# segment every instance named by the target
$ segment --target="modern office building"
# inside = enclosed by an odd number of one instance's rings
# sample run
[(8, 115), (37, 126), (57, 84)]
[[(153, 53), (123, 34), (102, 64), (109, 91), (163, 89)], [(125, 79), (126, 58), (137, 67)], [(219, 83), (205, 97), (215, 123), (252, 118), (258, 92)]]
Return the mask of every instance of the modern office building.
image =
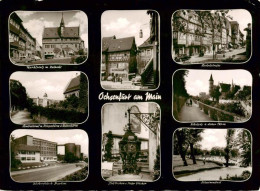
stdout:
[(16, 154), (16, 158), (21, 160), (22, 163), (38, 162), (57, 161), (57, 143), (55, 142), (37, 138), (30, 135), (25, 135), (23, 136), (15, 139), (15, 143), (16, 145), (14, 149)]

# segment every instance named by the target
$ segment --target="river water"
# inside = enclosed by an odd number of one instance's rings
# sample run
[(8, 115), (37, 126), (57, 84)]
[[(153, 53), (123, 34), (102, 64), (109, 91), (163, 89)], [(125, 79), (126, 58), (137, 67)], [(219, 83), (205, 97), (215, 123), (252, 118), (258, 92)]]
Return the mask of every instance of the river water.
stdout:
[(221, 175), (222, 179), (226, 178), (227, 174), (230, 176), (235, 176), (235, 175), (239, 176), (241, 175), (243, 171), (247, 170), (251, 172), (252, 172), (252, 167), (248, 167), (244, 168), (244, 167), (233, 166), (231, 167), (224, 168), (226, 167), (224, 167), (220, 169), (207, 170), (193, 174), (190, 175), (177, 178), (177, 180), (182, 181), (219, 181), (219, 179)]

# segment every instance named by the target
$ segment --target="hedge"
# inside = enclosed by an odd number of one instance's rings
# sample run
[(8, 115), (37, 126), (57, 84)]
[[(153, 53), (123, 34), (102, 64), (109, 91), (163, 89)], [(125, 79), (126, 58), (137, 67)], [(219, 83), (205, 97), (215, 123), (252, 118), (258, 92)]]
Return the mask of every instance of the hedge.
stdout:
[(67, 110), (63, 109), (51, 108), (38, 106), (34, 106), (30, 108), (30, 110), (32, 117), (36, 115), (39, 116), (43, 116), (51, 120), (54, 120), (61, 123), (61, 122), (72, 123), (80, 123), (86, 120), (87, 114), (73, 110)]

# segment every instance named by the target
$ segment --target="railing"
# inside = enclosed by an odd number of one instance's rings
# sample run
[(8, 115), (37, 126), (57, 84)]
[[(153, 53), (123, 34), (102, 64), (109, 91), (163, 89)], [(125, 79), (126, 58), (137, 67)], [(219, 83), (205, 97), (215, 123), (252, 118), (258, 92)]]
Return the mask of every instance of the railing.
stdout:
[(212, 106), (206, 104), (199, 101), (197, 101), (197, 105), (198, 104), (200, 109), (204, 111), (204, 113), (210, 116), (210, 118), (216, 121), (242, 121), (240, 120), (244, 117), (238, 115), (234, 113), (228, 112)]
[(144, 84), (149, 80), (150, 76), (151, 74), (152, 76), (153, 68), (153, 56), (149, 61), (147, 65), (145, 66), (144, 70), (141, 75), (141, 80), (142, 84)]

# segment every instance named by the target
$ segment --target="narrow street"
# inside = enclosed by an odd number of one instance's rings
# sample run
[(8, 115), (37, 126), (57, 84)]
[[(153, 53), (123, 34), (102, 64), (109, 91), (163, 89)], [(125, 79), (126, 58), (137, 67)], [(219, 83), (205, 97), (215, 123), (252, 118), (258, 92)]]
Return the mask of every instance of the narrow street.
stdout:
[(30, 115), (30, 112), (25, 109), (25, 110), (18, 111), (16, 114), (11, 117), (12, 122), (16, 124), (26, 124), (35, 123), (35, 120), (34, 122)]
[[(233, 52), (227, 52), (223, 54), (218, 54), (216, 55), (216, 59), (214, 60), (221, 62), (221, 60), (223, 60), (233, 56), (235, 56), (242, 53), (246, 51), (245, 48), (241, 48), (243, 49), (235, 49), (231, 51)], [(197, 56), (199, 55), (193, 56), (188, 60), (184, 63), (188, 62), (186, 63), (199, 63), (203, 62), (203, 63), (208, 61), (209, 60), (213, 60), (213, 55), (212, 53), (210, 54), (206, 54), (202, 57)], [(222, 56), (225, 55), (225, 57)]]
[(197, 104), (196, 104), (193, 102), (192, 106), (187, 106), (185, 103), (181, 110), (179, 116), (180, 121), (183, 122), (197, 122), (210, 121), (214, 121), (211, 118), (202, 111), (200, 109)]
[(64, 177), (77, 171), (81, 169), (81, 167), (75, 163), (71, 164), (56, 164), (58, 165), (43, 168), (28, 170), (26, 170), (11, 172), (11, 175), (12, 179), (18, 182), (25, 182), (52, 181), (56, 181)]

